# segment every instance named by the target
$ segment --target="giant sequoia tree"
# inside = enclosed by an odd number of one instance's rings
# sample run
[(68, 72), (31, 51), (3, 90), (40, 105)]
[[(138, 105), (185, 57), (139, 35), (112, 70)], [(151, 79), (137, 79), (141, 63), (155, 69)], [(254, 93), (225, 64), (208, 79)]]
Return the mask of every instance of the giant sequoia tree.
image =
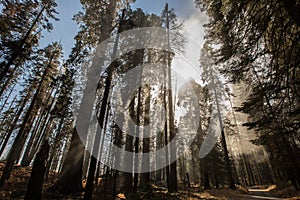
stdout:
[[(118, 11), (118, 6), (122, 6), (122, 4), (127, 2), (119, 1), (102, 0), (104, 1), (88, 1), (82, 2), (83, 7), (83, 11), (75, 15), (74, 18), (80, 26), (80, 29), (78, 33), (75, 37), (75, 44), (68, 59), (66, 64), (80, 72), (85, 70), (88, 71), (88, 75), (94, 75), (88, 70), (84, 69), (84, 66), (89, 66), (92, 60), (96, 62), (96, 59), (92, 59), (95, 54), (96, 47), (103, 41), (108, 38), (109, 38), (113, 29), (115, 17)], [(84, 153), (84, 143), (81, 141), (86, 141), (87, 137), (88, 129), (82, 130), (74, 130), (70, 147), (69, 152), (65, 161), (62, 173), (54, 188), (58, 189), (62, 192), (67, 192), (82, 191), (81, 179)], [(78, 118), (76, 123), (81, 127), (79, 123), (86, 123), (91, 117), (93, 107), (87, 105), (93, 105), (92, 98), (88, 95), (89, 91), (84, 91), (82, 95), (82, 99), (80, 107), (85, 109), (85, 113)], [(90, 85), (86, 85), (86, 88), (90, 88)], [(80, 131), (80, 138), (77, 131)], [(94, 83), (88, 82), (86, 84), (92, 84)], [(100, 63), (94, 63), (95, 66)], [(76, 180), (72, 179), (77, 176)], [(74, 154), (76, 159), (74, 161)]]

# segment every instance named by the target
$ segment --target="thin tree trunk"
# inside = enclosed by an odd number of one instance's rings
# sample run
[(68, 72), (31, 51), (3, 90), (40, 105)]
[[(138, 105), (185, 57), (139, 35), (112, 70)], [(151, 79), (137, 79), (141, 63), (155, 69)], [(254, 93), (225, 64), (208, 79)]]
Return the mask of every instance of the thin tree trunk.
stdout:
[(190, 178), (189, 173), (186, 173), (187, 179), (187, 183), (188, 187), (191, 187), (190, 180)]
[[(145, 126), (150, 123), (150, 105), (151, 95), (150, 91), (151, 89), (152, 88), (148, 87), (146, 93), (147, 91), (145, 98), (145, 110), (143, 118), (144, 118), (144, 126)], [(150, 172), (146, 172), (141, 174), (141, 182), (140, 184), (144, 189), (149, 190), (150, 188)], [(149, 137), (147, 138), (146, 139), (144, 135), (143, 142), (143, 155), (144, 153), (148, 153), (150, 152), (150, 134)], [(142, 168), (149, 168), (150, 164), (150, 157), (143, 159), (142, 161)], [(149, 135), (151, 130), (149, 130)]]
[(36, 124), (35, 122), (35, 127), (33, 131), (32, 131), (26, 148), (25, 149), (23, 157), (21, 161), (21, 165), (24, 166), (29, 166), (29, 165), (31, 161), (31, 160), (28, 159), (30, 149), (32, 146), (32, 144), (34, 140), (34, 138), (36, 138), (37, 133), (37, 129), (39, 128), (41, 121), (42, 120), (44, 116), (43, 117), (43, 113), (41, 113), (37, 120)]
[[(9, 118), (10, 113), (8, 112), (6, 112), (2, 119), (1, 120), (0, 127), (4, 127), (5, 126), (5, 122), (8, 121), (12, 120), (10, 119)], [(11, 111), (12, 107), (13, 106), (15, 102), (16, 96), (15, 96), (9, 106), (7, 110), (8, 111)], [(1, 142), (2, 144), (2, 141)]]
[[(16, 51), (13, 52), (10, 58), (9, 58), (7, 63), (2, 66), (3, 69), (2, 70), (0, 74), (0, 83), (3, 81), (4, 77), (8, 74), (10, 66), (14, 64), (14, 62), (19, 55), (19, 53), (23, 51), (24, 47), (25, 44), (26, 46), (26, 42), (30, 35), (32, 31), (36, 25), (43, 13), (46, 8), (46, 5), (44, 5), (33, 22), (31, 26), (28, 30), (23, 38), (21, 39), (20, 44)], [(12, 76), (13, 75), (9, 76), (12, 77)]]
[[(139, 161), (138, 155), (139, 149), (139, 138), (137, 137), (136, 136), (134, 146), (135, 149), (134, 153), (135, 151), (134, 167), (137, 172), (139, 165), (138, 167), (139, 163), (138, 165)], [(133, 185), (133, 192), (137, 192), (138, 185), (139, 173), (135, 172), (134, 174)]]
[[(138, 185), (139, 173), (137, 173), (139, 166), (139, 160), (138, 156), (139, 150), (139, 142), (141, 121), (140, 119), (142, 115), (142, 111), (143, 112), (141, 99), (142, 91), (141, 84), (138, 85), (140, 85), (138, 92), (138, 97), (137, 102), (138, 100), (137, 109), (136, 119), (137, 125), (136, 129), (135, 148), (135, 158), (134, 165), (135, 169), (134, 178), (133, 191), (136, 192), (137, 192)], [(143, 60), (144, 50), (140, 50), (137, 55), (138, 57), (137, 61), (141, 61), (142, 64), (143, 62)], [(140, 83), (142, 82), (142, 75), (143, 71), (141, 68), (140, 77)]]
[(13, 144), (7, 158), (7, 162), (4, 168), (3, 173), (0, 180), (0, 187), (3, 187), (5, 180), (8, 180), (10, 176), (11, 171), (15, 162), (19, 156), (21, 152), (22, 148), (21, 144), (23, 143), (25, 137), (25, 141), (27, 135), (23, 134), (27, 127), (26, 127), (31, 117), (30, 117), (34, 109), (36, 101), (40, 92), (43, 83), (48, 73), (48, 71), (50, 67), (50, 63), (52, 62), (52, 58), (50, 58), (49, 63), (44, 72), (36, 91), (32, 99), (29, 107), (26, 113), (21, 126)]
[(27, 93), (27, 94), (23, 100), (22, 101), (21, 105), (19, 105), (18, 109), (17, 107), (16, 115), (15, 115), (12, 123), (9, 130), (7, 132), (1, 147), (0, 151), (0, 155), (2, 155), (11, 135), (16, 127), (17, 124), (21, 115), (22, 114), (27, 102), (28, 101), (30, 97), (30, 93)]
[[(30, 155), (33, 154), (29, 151), (32, 149), (34, 141), (35, 141), (36, 137), (40, 132), (38, 132), (40, 128), (43, 123), (48, 117), (50, 114), (50, 112), (47, 112), (46, 108), (42, 108), (42, 110), (40, 113), (39, 119), (38, 119), (36, 124), (35, 125), (35, 129), (32, 131), (28, 144), (24, 153), (23, 160), (22, 158), (21, 165), (24, 166), (29, 166), (30, 163), (33, 157), (33, 156)], [(53, 91), (53, 88), (48, 94), (46, 98), (46, 106), (48, 105), (51, 99), (51, 95)], [(53, 99), (52, 100), (52, 104), (54, 101), (55, 95)], [(32, 153), (35, 154), (36, 152)], [(45, 115), (46, 113), (46, 117)]]
[[(230, 94), (229, 93), (228, 97), (230, 104), (231, 109), (234, 121), (235, 124), (237, 129), (237, 135), (239, 143), (239, 148), (241, 152), (242, 156), (243, 166), (244, 164), (247, 179), (250, 180), (249, 171), (248, 165), (246, 163), (246, 159), (243, 147), (241, 140), (241, 135), (238, 123), (237, 122), (236, 116), (234, 110), (233, 105)], [(247, 181), (243, 180), (245, 181), (245, 185), (247, 185)]]
[[(133, 173), (125, 172), (124, 173), (124, 190), (127, 194), (133, 191)], [(133, 139), (134, 139), (132, 135), (127, 134), (126, 137), (125, 151), (134, 153), (134, 148)], [(129, 108), (130, 116), (134, 116), (135, 99), (136, 97), (134, 96), (129, 105)], [(125, 155), (124, 160), (124, 165), (134, 166), (133, 165), (133, 159), (134, 157), (132, 153), (132, 156), (126, 157)], [(134, 132), (134, 130), (132, 130), (132, 126), (128, 126), (128, 132)], [(130, 119), (126, 119), (128, 124), (128, 120)]]
[[(0, 113), (2, 113), (3, 110), (9, 99), (11, 95), (14, 90), (14, 88), (16, 84), (11, 88), (11, 89), (4, 102), (0, 109)], [(1, 92), (0, 94), (0, 98), (2, 96)]]
[[(97, 163), (97, 159), (93, 156), (98, 154), (98, 150), (101, 137), (101, 135), (96, 133), (94, 144), (93, 153), (90, 159), (90, 163), (88, 176), (84, 195), (84, 200), (88, 200), (92, 199), (93, 187), (95, 172)], [(105, 83), (105, 87), (101, 105), (99, 118), (98, 121), (99, 125), (101, 129), (103, 128), (105, 115), (107, 106), (109, 99), (109, 94), (113, 75), (114, 71), (117, 66), (117, 62), (113, 62), (108, 68), (108, 74)], [(113, 48), (112, 57), (113, 59), (117, 53), (117, 49), (119, 41), (119, 34), (117, 34), (115, 43)], [(124, 9), (119, 23), (119, 27), (117, 33), (120, 33), (121, 27), (122, 22), (125, 16), (125, 9)]]
[[(168, 71), (167, 75), (168, 79), (168, 117), (169, 117), (168, 124), (168, 128), (170, 140), (171, 141), (176, 137), (174, 120), (173, 103), (172, 91), (171, 70), (171, 52), (167, 52), (167, 57), (168, 55), (167, 61)], [(170, 165), (170, 179), (168, 191), (171, 192), (176, 192), (177, 190), (177, 170), (176, 157), (176, 153), (174, 143), (171, 143), (170, 152), (170, 160), (174, 160)], [(169, 12), (168, 3), (166, 4), (167, 18), (167, 36), (168, 36), (167, 40), (168, 44), (168, 48), (170, 49), (170, 45), (169, 24)]]
[(31, 130), (33, 126), (33, 124), (36, 118), (37, 112), (38, 111), (34, 109), (32, 113), (31, 113), (27, 124), (26, 127), (23, 132), (23, 136), (20, 141), (19, 146), (21, 147), (20, 150), (20, 154), (19, 152), (16, 158), (16, 162), (18, 162), (21, 158), (22, 155), (23, 157), (23, 150), (25, 147), (26, 141)]
[[(167, 119), (167, 113), (165, 113), (165, 121), (166, 119), (165, 123), (164, 138), (165, 151), (165, 155), (166, 163), (168, 164), (169, 162), (169, 157), (168, 140), (169, 142), (168, 137), (168, 127), (167, 122), (168, 124)], [(166, 179), (168, 191), (171, 188), (170, 183), (170, 172), (169, 165), (167, 165), (165, 168), (165, 175), (166, 175), (165, 177)], [(164, 99), (164, 104), (165, 108), (167, 107), (166, 98), (166, 90), (164, 87), (164, 93), (163, 91)]]
[(63, 116), (60, 120), (60, 122), (57, 129), (57, 133), (54, 141), (53, 147), (50, 154), (50, 157), (49, 161), (46, 166), (45, 179), (47, 182), (49, 175), (48, 177), (50, 169), (52, 162), (53, 159), (59, 144), (59, 142), (61, 138), (61, 130), (63, 126), (64, 121), (64, 117)]
[[(97, 158), (94, 156), (98, 155), (99, 145), (101, 138), (101, 134), (97, 133), (96, 134), (94, 142), (93, 152), (90, 159), (90, 163), (89, 168), (87, 181), (85, 190), (84, 199), (88, 200), (92, 199), (93, 187), (97, 162)], [(109, 93), (112, 79), (113, 73), (115, 66), (114, 62), (113, 65), (109, 67), (109, 69), (108, 76), (106, 80), (105, 89), (103, 97), (100, 111), (100, 115), (98, 120), (100, 128), (103, 128), (105, 115), (108, 102)]]
[(232, 189), (236, 189), (236, 188), (233, 177), (232, 172), (230, 161), (227, 148), (226, 140), (223, 126), (221, 114), (219, 102), (215, 85), (213, 73), (211, 68), (210, 73), (210, 75), (212, 79), (212, 83), (214, 87), (213, 86), (214, 92), (214, 93), (217, 109), (218, 115), (221, 131), (221, 143), (224, 151), (225, 161), (227, 173), (229, 183), (229, 187)]
[[(100, 146), (99, 159), (97, 167), (97, 171), (95, 181), (96, 179), (96, 186), (97, 186), (100, 173), (100, 161), (102, 158), (103, 151), (105, 138), (106, 133), (107, 129), (108, 120), (109, 114), (110, 106), (107, 106), (105, 121), (105, 125), (104, 125), (102, 140)], [(100, 126), (96, 127), (99, 128), (99, 127)]]
[(35, 140), (33, 146), (32, 144), (32, 149), (30, 151), (28, 160), (32, 160), (33, 159), (35, 154), (41, 146), (46, 137), (48, 136), (50, 131), (52, 131), (53, 122), (53, 118), (51, 116), (48, 120), (47, 118), (45, 122), (47, 125), (45, 125), (43, 129), (40, 130), (38, 136)]

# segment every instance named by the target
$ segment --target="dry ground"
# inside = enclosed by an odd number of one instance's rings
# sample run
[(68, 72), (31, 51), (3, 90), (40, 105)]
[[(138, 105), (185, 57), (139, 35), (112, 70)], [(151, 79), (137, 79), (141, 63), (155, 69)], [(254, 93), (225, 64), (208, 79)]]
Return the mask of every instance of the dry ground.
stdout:
[[(218, 199), (223, 200), (236, 200), (243, 199), (244, 196), (247, 195), (247, 189), (240, 187), (236, 190), (224, 189), (219, 189), (203, 190), (198, 187), (182, 188), (176, 193), (168, 193), (166, 188), (162, 185), (157, 184), (152, 186), (150, 191), (139, 191), (135, 194), (125, 196), (123, 193), (118, 195), (119, 198), (112, 198), (111, 196), (103, 197), (99, 189), (95, 191), (94, 199), (112, 199), (119, 200), (123, 199), (130, 200), (136, 200), (140, 199), (147, 200), (195, 200), (201, 199), (214, 200)], [(21, 199), (23, 198), (26, 191), (27, 184), (30, 176), (31, 167), (23, 167), (16, 165), (13, 170), (11, 177), (5, 184), (4, 188), (0, 189), (0, 200)], [(283, 197), (287, 200), (300, 200), (300, 194), (294, 190), (292, 186), (279, 190), (274, 186), (266, 188), (271, 192), (278, 196)], [(42, 199), (64, 199), (68, 200), (75, 199), (80, 199), (82, 196), (82, 194), (75, 194), (71, 196), (64, 196), (57, 194), (49, 194), (45, 193)], [(44, 187), (44, 192), (52, 184), (54, 180), (55, 174), (51, 174), (49, 180), (45, 182)], [(0, 176), (2, 175), (2, 171), (5, 163), (2, 161), (0, 164)], [(258, 189), (263, 187), (257, 187)]]

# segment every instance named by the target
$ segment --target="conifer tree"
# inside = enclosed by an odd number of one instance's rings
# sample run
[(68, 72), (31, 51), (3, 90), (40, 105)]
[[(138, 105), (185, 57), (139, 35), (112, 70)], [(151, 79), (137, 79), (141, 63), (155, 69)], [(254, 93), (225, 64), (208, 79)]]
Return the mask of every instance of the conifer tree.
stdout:
[(37, 1), (20, 1), (12, 0), (10, 1), (4, 1), (3, 8), (0, 16), (1, 30), (1, 66), (0, 77), (1, 91), (0, 95), (2, 95), (13, 78), (15, 78), (16, 71), (20, 71), (25, 62), (34, 59), (31, 55), (39, 49), (37, 49), (41, 35), (41, 31), (45, 29), (49, 31), (54, 28), (48, 19), (53, 19), (58, 20), (55, 16), (57, 13), (55, 9), (56, 5), (57, 5), (54, 0), (48, 1), (43, 0)]

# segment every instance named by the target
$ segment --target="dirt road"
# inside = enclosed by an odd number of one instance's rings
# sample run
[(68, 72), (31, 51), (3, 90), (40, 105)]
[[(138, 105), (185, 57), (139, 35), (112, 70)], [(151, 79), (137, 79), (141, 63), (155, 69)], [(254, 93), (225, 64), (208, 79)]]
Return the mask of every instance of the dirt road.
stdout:
[(261, 189), (248, 189), (249, 191), (250, 192), (241, 199), (244, 200), (284, 200), (281, 198), (275, 197), (274, 195), (267, 190)]

